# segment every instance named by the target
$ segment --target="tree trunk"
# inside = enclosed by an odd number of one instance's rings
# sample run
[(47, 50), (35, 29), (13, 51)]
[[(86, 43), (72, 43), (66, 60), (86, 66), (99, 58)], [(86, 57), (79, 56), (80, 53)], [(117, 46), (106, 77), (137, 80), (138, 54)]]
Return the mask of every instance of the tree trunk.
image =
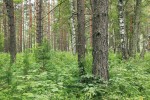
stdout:
[(42, 4), (43, 0), (37, 0), (36, 3), (37, 8), (36, 6), (36, 13), (37, 11), (36, 16), (36, 26), (37, 24), (36, 29), (36, 39), (37, 45), (41, 45), (42, 43), (43, 36), (42, 31), (43, 27), (42, 29)]
[(134, 27), (133, 40), (133, 56), (134, 58), (138, 49), (137, 47), (138, 45), (138, 43), (139, 39), (138, 41), (139, 37), (139, 29), (138, 31), (140, 20), (140, 10), (141, 0), (136, 0), (135, 12), (133, 13), (135, 14), (134, 17)]
[(7, 25), (7, 18), (6, 14), (7, 10), (6, 12), (6, 6), (4, 2), (3, 7), (3, 16), (4, 14), (3, 22), (4, 36), (4, 52), (9, 52), (9, 35), (8, 32), (9, 34), (7, 27), (8, 23)]
[(144, 39), (143, 42), (143, 46), (142, 50), (140, 54), (140, 58), (143, 59), (144, 59), (144, 56), (146, 52), (146, 39)]
[(92, 66), (93, 68), (92, 73), (96, 76), (97, 76), (105, 80), (106, 82), (109, 78), (108, 71), (108, 0), (93, 0), (93, 45), (92, 43), (93, 47), (93, 62)]
[[(55, 36), (53, 29), (51, 32), (51, 42), (53, 50), (55, 47), (55, 41), (54, 43), (55, 39), (54, 40)], [(51, 15), (52, 19), (51, 17), (52, 21), (53, 25), (54, 23), (55, 17), (54, 19), (55, 15), (54, 17), (54, 11), (52, 11), (52, 17)], [(55, 0), (50, 1), (53, 3), (51, 3), (52, 5), (52, 9), (54, 9), (55, 5)], [(60, 7), (59, 8), (60, 10)]]
[(24, 9), (25, 7), (23, 2), (22, 13), (22, 44), (23, 48), (22, 46), (22, 51), (25, 51), (25, 18), (24, 13), (25, 13)]
[[(48, 43), (50, 46), (50, 42), (51, 30), (51, 24), (50, 26), (51, 22), (51, 13), (49, 13), (48, 16), (48, 32), (47, 37)], [(50, 4), (50, 0), (48, 0), (48, 12), (50, 12), (50, 7), (51, 9)]]
[(84, 0), (77, 0), (77, 19), (78, 27), (77, 42), (78, 40), (77, 44), (78, 56), (78, 60), (79, 72), (80, 76), (85, 74), (84, 64), (85, 60), (85, 17), (84, 13), (85, 9)]
[(118, 0), (118, 4), (119, 18), (119, 24), (120, 28), (119, 26), (120, 30), (119, 28), (120, 32), (121, 44), (120, 46), (123, 60), (124, 59), (127, 59), (127, 45), (126, 47), (127, 43), (126, 31), (125, 26), (125, 18), (124, 9), (124, 5), (123, 0)]
[(28, 43), (30, 49), (31, 47), (32, 49), (32, 5), (31, 0), (29, 0), (29, 45)]
[(10, 44), (9, 48), (10, 54), (10, 62), (11, 64), (15, 62), (16, 56), (16, 40), (15, 27), (14, 22), (15, 24), (14, 19), (14, 9), (13, 0), (4, 0), (4, 1), (6, 5), (8, 16), (9, 31), (10, 35)]
[(132, 56), (133, 52), (132, 54), (133, 50), (132, 51), (133, 47), (132, 44), (133, 46), (133, 15), (130, 15), (130, 29), (129, 40), (129, 44), (128, 42), (129, 46), (129, 56)]
[(69, 1), (71, 2), (71, 10), (72, 14), (71, 21), (71, 25), (72, 31), (71, 36), (72, 40), (71, 38), (72, 42), (71, 40), (72, 46), (72, 51), (74, 55), (76, 52), (76, 35), (75, 22), (75, 14), (74, 16), (75, 11), (75, 7), (73, 6), (75, 6), (74, 2), (75, 4), (74, 0)]
[(93, 36), (92, 29), (92, 12), (91, 10), (90, 20), (89, 18), (90, 24), (90, 44), (92, 47), (92, 34)]
[(19, 52), (22, 52), (22, 38), (23, 26), (24, 15), (23, 11), (24, 9), (23, 2), (21, 5), (21, 18), (20, 22), (19, 35)]

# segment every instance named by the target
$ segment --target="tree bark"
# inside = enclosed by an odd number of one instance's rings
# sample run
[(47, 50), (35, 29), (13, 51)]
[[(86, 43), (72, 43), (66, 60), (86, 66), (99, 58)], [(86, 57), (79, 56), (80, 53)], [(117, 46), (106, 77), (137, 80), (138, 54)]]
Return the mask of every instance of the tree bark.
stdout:
[(32, 48), (32, 5), (31, 0), (29, 0), (29, 44), (28, 42), (29, 48)]
[(77, 40), (78, 41), (77, 44), (78, 56), (78, 60), (79, 72), (80, 76), (85, 74), (84, 64), (85, 60), (85, 17), (84, 13), (85, 9), (84, 0), (77, 0), (77, 19), (78, 27), (77, 25), (78, 29)]
[(76, 52), (76, 35), (75, 22), (75, 14), (74, 16), (75, 11), (75, 7), (73, 6), (75, 6), (74, 2), (75, 4), (74, 0), (72, 0), (70, 1), (71, 5), (71, 10), (72, 14), (71, 21), (71, 25), (72, 31), (71, 36), (72, 40), (71, 38), (72, 42), (71, 40), (72, 46), (72, 51), (74, 55)]
[[(47, 36), (48, 42), (50, 45), (50, 41), (51, 31), (51, 24), (50, 26), (51, 22), (51, 14), (49, 13), (48, 16), (48, 32)], [(50, 6), (50, 0), (48, 0), (48, 12), (51, 12), (50, 11), (51, 7)]]
[(119, 28), (120, 32), (121, 44), (120, 46), (123, 60), (124, 59), (127, 59), (128, 58), (127, 53), (127, 39), (125, 25), (125, 20), (124, 7), (124, 2), (123, 1), (125, 0), (118, 0), (118, 4), (119, 18), (119, 24), (120, 28), (119, 26), (120, 30)]
[(132, 54), (133, 52), (133, 56), (134, 58), (137, 52), (138, 48), (138, 46), (137, 48), (138, 44), (139, 35), (139, 31), (138, 27), (139, 29), (140, 17), (140, 10), (141, 0), (136, 0), (136, 4), (134, 14), (135, 14), (134, 17), (134, 27), (133, 40), (133, 50)]
[(42, 4), (43, 0), (37, 0), (36, 3), (37, 8), (36, 6), (36, 13), (37, 11), (36, 16), (36, 26), (37, 24), (36, 29), (36, 41), (38, 45), (41, 45), (42, 43), (43, 38), (42, 29), (43, 29), (42, 26)]
[(14, 9), (13, 0), (4, 0), (4, 1), (6, 5), (8, 16), (9, 31), (10, 35), (10, 44), (9, 48), (10, 54), (10, 62), (11, 64), (15, 62), (16, 56), (16, 40), (15, 27), (14, 22), (15, 24), (14, 19)]
[(4, 52), (9, 52), (9, 33), (7, 27), (8, 23), (7, 25), (7, 19), (6, 12), (7, 14), (5, 2), (3, 5), (3, 15), (4, 15), (3, 19), (3, 23), (4, 35)]
[(108, 81), (109, 77), (108, 70), (108, 0), (93, 0), (93, 45), (92, 43), (93, 47), (93, 61), (92, 68), (93, 66), (92, 72), (94, 75), (99, 77), (106, 81)]
[(22, 52), (22, 42), (23, 44), (22, 39), (23, 26), (24, 15), (23, 11), (24, 13), (24, 7), (22, 2), (21, 7), (21, 18), (20, 22), (19, 35), (19, 52)]

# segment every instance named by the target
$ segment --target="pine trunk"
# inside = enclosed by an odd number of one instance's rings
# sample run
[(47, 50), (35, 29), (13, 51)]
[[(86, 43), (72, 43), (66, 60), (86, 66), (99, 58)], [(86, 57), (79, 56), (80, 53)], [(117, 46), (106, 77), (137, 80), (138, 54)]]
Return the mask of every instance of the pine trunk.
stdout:
[(14, 22), (15, 24), (14, 19), (14, 9), (13, 0), (4, 0), (4, 1), (6, 5), (8, 16), (9, 31), (10, 35), (10, 44), (9, 48), (10, 54), (10, 62), (11, 64), (15, 62), (16, 56), (16, 37), (15, 30), (15, 26)]
[(37, 8), (36, 9), (36, 13), (37, 11), (36, 16), (36, 26), (37, 24), (36, 29), (36, 39), (37, 45), (41, 45), (42, 43), (43, 36), (42, 31), (43, 27), (42, 29), (42, 4), (43, 0), (37, 0), (36, 3)]
[(7, 33), (9, 33), (7, 28), (8, 24), (7, 23), (7, 18), (6, 14), (7, 10), (6, 12), (6, 6), (4, 2), (3, 7), (3, 15), (4, 15), (3, 19), (3, 23), (4, 35), (4, 52), (9, 52), (9, 34)]
[(94, 75), (99, 77), (106, 81), (109, 79), (108, 70), (108, 0), (93, 0), (93, 29), (92, 30), (93, 34), (93, 61), (92, 68), (93, 66), (92, 72)]
[(77, 44), (78, 56), (78, 60), (79, 72), (80, 76), (85, 74), (84, 64), (85, 60), (85, 14), (84, 16), (85, 7), (84, 0), (77, 0), (77, 19), (78, 27), (77, 25), (78, 29), (77, 40), (78, 41)]

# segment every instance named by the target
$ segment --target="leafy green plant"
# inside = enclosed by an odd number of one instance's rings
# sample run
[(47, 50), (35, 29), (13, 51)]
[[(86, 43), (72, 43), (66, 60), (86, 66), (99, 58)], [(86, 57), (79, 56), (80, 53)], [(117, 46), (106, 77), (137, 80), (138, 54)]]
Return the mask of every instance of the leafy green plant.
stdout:
[(47, 62), (50, 58), (50, 50), (48, 44), (49, 43), (45, 40), (42, 45), (36, 48), (34, 52), (36, 62), (41, 64), (42, 65), (41, 68), (43, 69), (47, 69), (45, 67)]
[(23, 71), (24, 75), (27, 75), (28, 73), (29, 67), (30, 69), (29, 56), (29, 51), (25, 51), (23, 57)]
[[(89, 73), (91, 73), (91, 63), (92, 56), (87, 54), (86, 63), (86, 69), (88, 73), (81, 77), (84, 79), (84, 83), (80, 83), (78, 72), (77, 57), (68, 52), (57, 52), (51, 51), (46, 53), (50, 58), (46, 60), (45, 66), (46, 70), (41, 70), (42, 60), (41, 58), (39, 62), (35, 61), (35, 54), (27, 52), (25, 53), (21, 53), (17, 55), (16, 63), (12, 67), (12, 82), (11, 87), (7, 85), (7, 76), (6, 72), (9, 65), (9, 54), (0, 53), (1, 60), (0, 58), (0, 80), (1, 78), (0, 85), (1, 85), (0, 90), (0, 98), (4, 100), (10, 99), (11, 100), (68, 100), (100, 100), (98, 99), (105, 100), (127, 100), (125, 99), (134, 100), (138, 100), (142, 99), (149, 100), (150, 98), (149, 93), (150, 95), (150, 75), (149, 71), (150, 63), (150, 55), (146, 53), (144, 60), (136, 58), (136, 59), (131, 58), (130, 60), (126, 61), (121, 61), (116, 54), (110, 54), (109, 59), (109, 65), (110, 79), (108, 83), (103, 82), (102, 80), (97, 77), (95, 77)], [(27, 68), (28, 73), (24, 76), (24, 68)], [(30, 67), (25, 67), (28, 66)]]

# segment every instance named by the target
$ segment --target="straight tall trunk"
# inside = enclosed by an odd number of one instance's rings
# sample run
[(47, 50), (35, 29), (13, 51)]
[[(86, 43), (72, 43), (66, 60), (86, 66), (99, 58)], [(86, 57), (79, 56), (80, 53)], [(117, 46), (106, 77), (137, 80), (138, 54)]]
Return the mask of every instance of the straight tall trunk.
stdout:
[(24, 9), (23, 2), (21, 5), (21, 18), (20, 23), (19, 36), (19, 52), (22, 52), (22, 38), (23, 26), (23, 22), (24, 18), (23, 20), (24, 16), (24, 12), (23, 14)]
[(16, 37), (15, 30), (15, 26), (14, 22), (15, 24), (14, 19), (14, 9), (13, 0), (4, 0), (4, 1), (6, 5), (8, 17), (9, 30), (10, 36), (10, 44), (9, 48), (10, 54), (10, 62), (11, 64), (15, 62), (16, 56)]
[[(51, 32), (51, 25), (50, 27), (51, 21), (51, 14), (49, 13), (48, 15), (48, 29), (47, 36), (48, 44), (50, 44), (50, 40)], [(48, 0), (48, 13), (49, 11), (50, 13), (50, 7), (51, 9), (50, 4), (50, 0)]]
[[(54, 46), (55, 42), (54, 44), (55, 39), (54, 41), (55, 35), (53, 30), (52, 29), (51, 36), (51, 40), (52, 48), (54, 48), (55, 44)], [(51, 17), (52, 21), (53, 25), (54, 23), (54, 18), (55, 20), (54, 15), (54, 11), (52, 11)], [(52, 7), (52, 9), (54, 9), (55, 5), (55, 0), (53, 0), (51, 1)], [(60, 7), (59, 6), (59, 8), (60, 8)]]
[(43, 27), (42, 29), (42, 4), (43, 0), (37, 0), (36, 3), (36, 7), (37, 5), (36, 10), (36, 39), (37, 45), (41, 45), (42, 43), (43, 36), (42, 31)]
[(6, 12), (6, 6), (4, 2), (3, 7), (3, 15), (4, 15), (3, 19), (3, 23), (4, 35), (4, 52), (9, 52), (9, 34), (7, 33), (9, 33), (7, 28), (8, 24), (7, 23), (7, 18), (6, 14), (7, 10)]
[(31, 47), (32, 49), (32, 5), (31, 0), (29, 0), (29, 45), (28, 43), (30, 49)]
[(130, 15), (130, 30), (129, 34), (130, 32), (129, 37), (129, 44), (128, 42), (129, 46), (129, 56), (132, 56), (133, 52), (132, 54), (133, 50), (133, 45), (132, 47), (133, 43), (133, 15)]
[(89, 18), (90, 24), (90, 44), (92, 47), (92, 40), (93, 42), (92, 37), (93, 36), (92, 29), (92, 13), (91, 11), (90, 20)]
[(120, 45), (122, 56), (123, 59), (127, 59), (128, 55), (127, 57), (127, 39), (126, 35), (125, 22), (125, 17), (124, 8), (124, 4), (123, 0), (118, 0), (118, 9), (119, 13), (118, 11), (119, 15), (119, 26), (120, 30), (119, 28), (120, 32), (121, 44)]
[(136, 4), (134, 14), (134, 27), (133, 40), (133, 56), (135, 57), (136, 54), (138, 49), (138, 43), (139, 39), (138, 41), (139, 37), (139, 31), (140, 17), (140, 9), (141, 1), (143, 0), (136, 0)]
[(75, 6), (74, 2), (75, 4), (74, 0), (69, 1), (71, 2), (71, 10), (72, 14), (71, 21), (71, 25), (72, 31), (71, 36), (72, 40), (71, 38), (72, 42), (71, 40), (72, 46), (72, 51), (74, 55), (76, 52), (76, 35), (75, 22), (75, 14), (74, 16), (75, 11), (75, 7), (73, 6)]
[(23, 2), (22, 13), (22, 51), (25, 51), (25, 15), (24, 17), (25, 10), (24, 12), (25, 5), (24, 7), (25, 4)]
[(84, 2), (85, 4), (84, 0), (77, 0), (77, 21), (78, 25), (77, 28), (78, 26), (77, 41), (78, 41), (77, 44), (78, 57), (78, 61), (79, 71), (80, 76), (85, 74), (84, 64), (85, 60), (85, 17), (84, 13), (85, 9), (85, 5)]
[(92, 47), (93, 45), (93, 56), (92, 73), (96, 76), (97, 76), (106, 81), (108, 81), (109, 77), (108, 70), (108, 0), (93, 0), (93, 9), (92, 7), (93, 11), (93, 18), (92, 23), (93, 21), (92, 25), (93, 41)]

